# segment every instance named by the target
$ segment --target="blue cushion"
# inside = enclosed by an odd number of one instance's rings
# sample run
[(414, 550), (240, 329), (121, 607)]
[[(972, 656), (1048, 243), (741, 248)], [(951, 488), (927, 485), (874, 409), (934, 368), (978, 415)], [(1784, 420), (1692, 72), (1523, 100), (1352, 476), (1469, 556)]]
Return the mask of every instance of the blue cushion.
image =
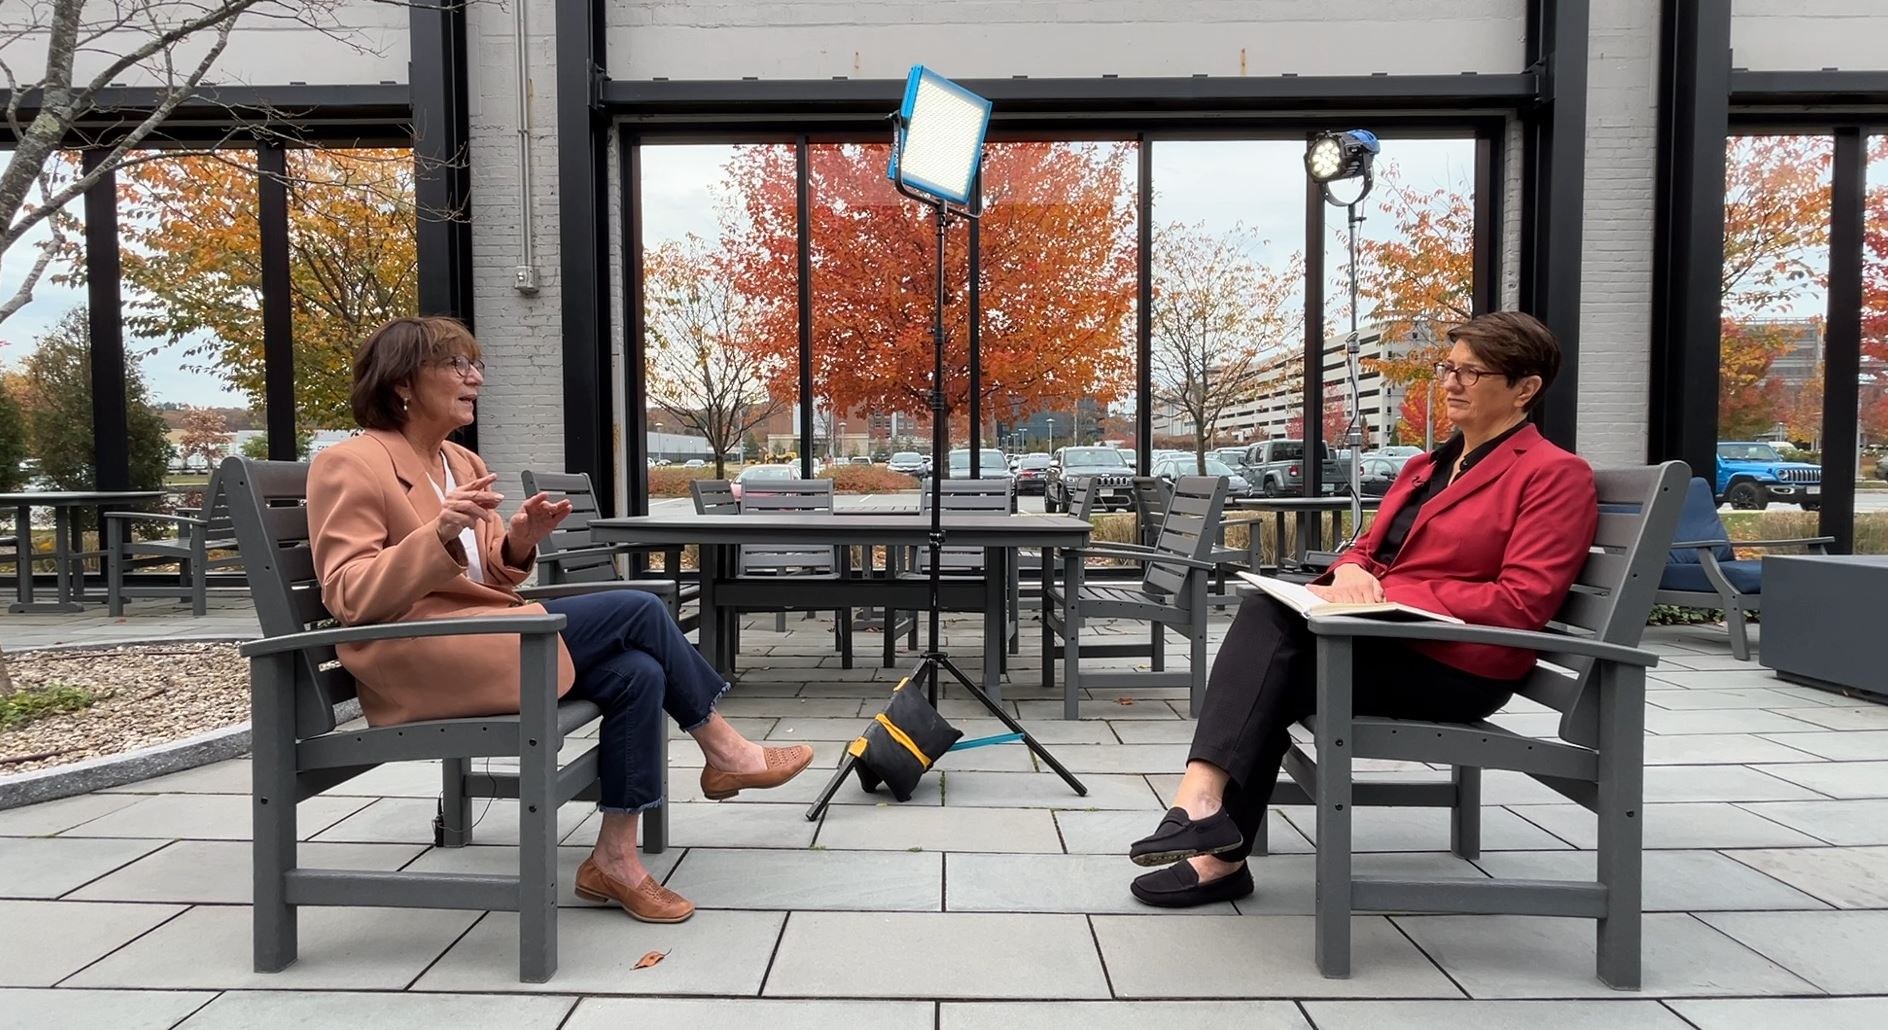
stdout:
[[(1695, 561), (1687, 564), (1672, 563), (1666, 564), (1660, 584), (1661, 589), (1683, 591), (1713, 593), (1715, 588), (1706, 576), (1703, 566)], [(1718, 564), (1725, 577), (1739, 593), (1756, 594), (1761, 593), (1761, 559), (1722, 561)]]
[[(1690, 480), (1676, 531), (1674, 541), (1726, 540), (1727, 532), (1718, 514), (1716, 501), (1710, 485), (1702, 478), (1695, 477)], [(1700, 558), (1695, 548), (1672, 549), (1667, 560), (1668, 565), (1699, 565)], [(1712, 550), (1714, 557), (1722, 564), (1734, 562), (1735, 555), (1729, 544)], [(1711, 589), (1707, 584), (1697, 589)], [(1704, 582), (1700, 573), (1699, 582)]]

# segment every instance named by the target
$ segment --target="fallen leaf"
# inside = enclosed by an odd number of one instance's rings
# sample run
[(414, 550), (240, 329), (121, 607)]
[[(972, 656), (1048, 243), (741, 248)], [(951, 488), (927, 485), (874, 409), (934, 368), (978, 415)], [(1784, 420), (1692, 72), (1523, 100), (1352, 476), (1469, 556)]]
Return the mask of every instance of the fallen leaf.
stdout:
[(653, 966), (661, 962), (666, 956), (668, 952), (661, 952), (651, 951), (642, 956), (634, 965), (633, 969), (640, 969)]
[(1123, 696), (1115, 699), (1116, 704), (1124, 706), (1131, 706), (1135, 704), (1135, 699)]

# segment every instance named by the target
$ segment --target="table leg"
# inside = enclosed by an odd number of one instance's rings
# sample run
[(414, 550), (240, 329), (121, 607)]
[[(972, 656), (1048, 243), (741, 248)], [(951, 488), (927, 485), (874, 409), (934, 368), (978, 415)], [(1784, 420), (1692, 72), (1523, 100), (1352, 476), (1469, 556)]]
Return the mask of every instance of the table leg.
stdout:
[(65, 506), (55, 507), (54, 549), (56, 594), (59, 604), (72, 604), (72, 594), (68, 561), (72, 552), (70, 536), (71, 524), (71, 509)]
[(698, 649), (717, 671), (725, 676), (720, 647), (721, 615), (717, 602), (716, 582), (719, 573), (718, 546), (704, 542), (698, 546), (698, 560), (700, 581), (698, 629)]
[(983, 672), (982, 688), (994, 700), (1001, 700), (1003, 660), (1007, 643), (1007, 576), (1004, 570), (1006, 547), (985, 547), (984, 552)]
[(31, 569), (33, 552), (30, 535), (30, 508), (24, 504), (15, 508), (15, 533), (17, 550), (16, 573), (16, 602), (9, 610), (16, 612), (27, 610), (34, 602), (33, 586)]

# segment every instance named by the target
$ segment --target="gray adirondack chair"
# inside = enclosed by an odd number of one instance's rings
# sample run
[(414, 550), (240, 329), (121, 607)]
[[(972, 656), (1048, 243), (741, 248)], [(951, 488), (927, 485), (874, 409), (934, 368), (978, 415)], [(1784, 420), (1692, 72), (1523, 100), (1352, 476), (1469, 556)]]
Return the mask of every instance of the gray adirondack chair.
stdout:
[[(1180, 477), (1155, 547), (1149, 550), (1112, 544), (1062, 551), (1063, 577), (1051, 585), (1043, 606), (1043, 686), (1053, 690), (1056, 641), (1061, 640), (1066, 719), (1077, 719), (1082, 688), (1188, 686), (1190, 712), (1196, 713), (1205, 690), (1209, 578), (1216, 568), (1210, 558), (1227, 486), (1219, 476)], [(1103, 619), (1124, 619), (1151, 623), (1150, 638), (1146, 643), (1082, 644), (1080, 636), (1084, 623)], [(1141, 581), (1132, 584), (1086, 583), (1083, 560), (1090, 557), (1129, 560), (1145, 567)], [(1154, 668), (1145, 672), (1082, 672), (1079, 661), (1084, 654), (1093, 657), (1148, 656)], [(1165, 669), (1165, 632), (1168, 628), (1181, 633), (1191, 643), (1190, 666), (1184, 673)]]
[[(833, 509), (833, 481), (817, 480), (767, 480), (748, 488), (743, 497), (735, 498), (730, 482), (718, 480), (695, 480), (689, 485), (698, 515), (735, 515), (746, 512), (802, 513), (812, 517), (831, 517)], [(776, 611), (776, 631), (785, 632), (787, 611), (799, 609), (790, 602), (791, 577), (833, 578), (841, 574), (844, 564), (840, 548), (810, 547), (803, 545), (742, 545), (738, 559), (738, 575), (782, 579), (781, 604), (763, 609)], [(850, 607), (835, 610), (835, 648), (840, 651), (843, 668), (853, 668), (853, 647)], [(738, 653), (738, 621), (728, 645), (732, 653)]]
[[(964, 513), (1005, 514), (1013, 511), (1013, 487), (1008, 479), (946, 479), (938, 484), (944, 513)], [(985, 556), (982, 547), (945, 546), (940, 549), (940, 570), (943, 577), (981, 578), (985, 568)], [(1020, 591), (1020, 578), (1016, 564), (1012, 562), (1007, 574), (1006, 592), (1009, 606), (1008, 638), (1013, 644), (1018, 638), (1017, 613)], [(913, 557), (908, 571), (901, 573), (901, 578), (922, 579), (928, 576), (930, 565), (929, 546), (912, 549)], [(896, 634), (888, 630), (885, 636), (883, 662), (886, 667), (894, 666), (896, 659)], [(907, 647), (915, 650), (918, 646), (918, 618), (909, 620)], [(928, 514), (930, 507), (930, 490), (928, 484), (920, 492), (920, 514)], [(886, 626), (898, 626), (898, 612), (888, 612)]]
[[(1762, 610), (1762, 564), (1760, 559), (1739, 560), (1719, 515), (1711, 485), (1697, 476), (1689, 481), (1679, 525), (1653, 602), (1660, 604), (1723, 610), (1733, 656), (1739, 661), (1751, 660), (1746, 617)], [(1796, 546), (1824, 554), (1834, 537), (1813, 537), (1796, 539), (1736, 541), (1735, 547), (1769, 550)]]
[[(1678, 461), (1657, 466), (1596, 472), (1601, 510), (1595, 542), (1577, 583), (1548, 629), (1536, 632), (1425, 622), (1386, 622), (1357, 618), (1313, 618), (1309, 624), (1317, 639), (1317, 715), (1309, 720), (1316, 752), (1293, 745), (1273, 804), (1315, 803), (1317, 824), (1315, 954), (1326, 977), (1348, 976), (1352, 911), (1439, 912), (1583, 917), (1597, 920), (1597, 973), (1615, 988), (1636, 988), (1640, 983), (1644, 673), (1658, 658), (1638, 646), (1682, 502), (1688, 469)], [(1470, 879), (1404, 880), (1352, 876), (1351, 821), (1354, 804), (1452, 807), (1452, 850), (1471, 858), (1479, 851), (1480, 769), (1520, 771), (1598, 815), (1597, 877), (1592, 882)], [(1360, 638), (1475, 642), (1530, 649), (1544, 659), (1517, 693), (1561, 713), (1556, 739), (1533, 739), (1491, 723), (1451, 724), (1357, 716), (1352, 709), (1353, 644)], [(1455, 770), (1450, 783), (1352, 783), (1352, 760), (1369, 758), (1448, 764)]]
[[(598, 748), (559, 765), (559, 748), (573, 733), (601, 715), (594, 703), (556, 697), (557, 634), (566, 621), (562, 615), (476, 617), (309, 629), (332, 624), (316, 576), (305, 507), (308, 465), (231, 457), (220, 468), (263, 635), (239, 649), (251, 661), (253, 773), (254, 967), (261, 972), (281, 971), (297, 958), (297, 912), (304, 905), (482, 909), (519, 912), (519, 976), (526, 982), (546, 982), (557, 969), (557, 810), (565, 801), (596, 799)], [(476, 797), (519, 798), (520, 842), (518, 875), (421, 873), (302, 868), (298, 865), (296, 804), (385, 762), (442, 760), (442, 797), (434, 841), (446, 847), (472, 841), (471, 801)], [(341, 729), (335, 707), (356, 696), (353, 678), (335, 660), (335, 646), (349, 642), (476, 634), (517, 635), (521, 658), (520, 714)], [(519, 593), (534, 600), (628, 587), (672, 598), (673, 583), (661, 580), (532, 587)], [(666, 808), (643, 813), (643, 851), (660, 852), (666, 843)], [(519, 772), (469, 772), (472, 758), (516, 758)], [(666, 732), (659, 726), (648, 745), (666, 757)]]
[[(190, 600), (193, 617), (207, 615), (208, 572), (240, 564), (228, 505), (219, 480), (221, 470), (213, 470), (203, 492), (203, 508), (195, 514), (171, 514), (120, 511), (104, 513), (108, 611), (113, 618), (123, 616), (126, 595), (179, 597)], [(179, 582), (175, 586), (141, 585), (129, 591), (124, 581), (126, 571), (152, 566), (173, 564), (180, 566)], [(172, 527), (176, 535), (152, 539), (135, 539), (133, 525), (159, 523)]]
[[(548, 473), (523, 470), (521, 480), (526, 497), (542, 491), (552, 495), (552, 501), (569, 500), (573, 509), (559, 528), (540, 544), (537, 562), (537, 581), (547, 586), (568, 583), (610, 583), (625, 578), (617, 559), (624, 558), (634, 563), (627, 573), (636, 580), (665, 579), (676, 582), (674, 614), (685, 631), (693, 628), (697, 616), (683, 613), (680, 607), (699, 594), (698, 584), (681, 580), (681, 547), (656, 548), (638, 547), (632, 544), (599, 544), (591, 537), (590, 524), (602, 514), (588, 473)], [(660, 575), (646, 567), (647, 556), (659, 551), (665, 560)]]
[[(1162, 477), (1137, 477), (1132, 480), (1131, 488), (1136, 517), (1138, 547), (1151, 548), (1158, 539), (1173, 493), (1173, 485)], [(1212, 588), (1208, 596), (1208, 605), (1217, 608), (1239, 603), (1242, 595), (1228, 586), (1227, 571), (1251, 566), (1251, 555), (1257, 553), (1226, 546), (1224, 542), (1227, 526), (1223, 519), (1215, 525), (1213, 536), (1215, 545), (1206, 558), (1215, 565)]]

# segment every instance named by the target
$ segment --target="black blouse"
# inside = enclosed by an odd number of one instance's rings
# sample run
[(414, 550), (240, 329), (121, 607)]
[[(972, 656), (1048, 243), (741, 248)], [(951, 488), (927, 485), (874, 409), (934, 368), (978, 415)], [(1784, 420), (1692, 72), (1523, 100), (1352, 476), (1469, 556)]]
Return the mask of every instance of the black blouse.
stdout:
[[(1449, 486), (1452, 481), (1449, 470), (1464, 446), (1463, 438), (1459, 430), (1431, 454), (1430, 478), (1393, 517), (1372, 557), (1377, 562), (1387, 566), (1392, 563), (1401, 549), (1423, 506)], [(1524, 419), (1513, 427), (1478, 447), (1463, 460), (1457, 479), (1495, 451), (1497, 447), (1531, 423)]]

